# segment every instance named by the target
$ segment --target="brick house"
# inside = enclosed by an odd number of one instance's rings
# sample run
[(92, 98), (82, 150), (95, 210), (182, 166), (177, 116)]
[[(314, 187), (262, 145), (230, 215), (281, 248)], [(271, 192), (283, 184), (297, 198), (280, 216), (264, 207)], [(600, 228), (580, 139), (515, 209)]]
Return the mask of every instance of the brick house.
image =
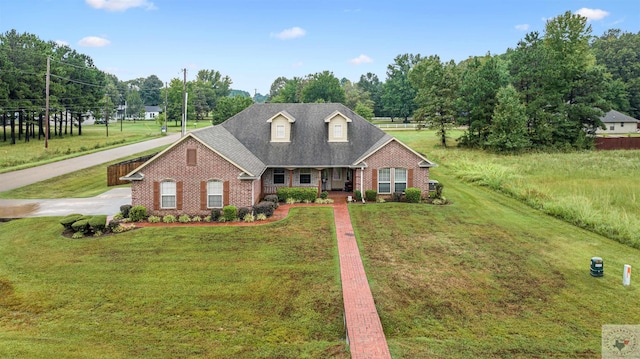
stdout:
[(220, 208), (230, 204), (239, 207), (249, 207), (257, 203), (267, 194), (276, 193), (278, 187), (314, 187), (319, 192), (326, 190), (359, 190), (363, 193), (372, 188), (383, 196), (412, 187), (420, 188), (425, 196), (429, 189), (429, 168), (436, 165), (425, 157), (378, 128), (342, 104), (328, 103), (307, 104), (254, 104), (221, 124), (190, 132), (172, 145), (121, 179), (132, 181), (132, 204), (145, 206), (149, 214), (160, 215), (180, 213), (206, 215), (214, 208)]

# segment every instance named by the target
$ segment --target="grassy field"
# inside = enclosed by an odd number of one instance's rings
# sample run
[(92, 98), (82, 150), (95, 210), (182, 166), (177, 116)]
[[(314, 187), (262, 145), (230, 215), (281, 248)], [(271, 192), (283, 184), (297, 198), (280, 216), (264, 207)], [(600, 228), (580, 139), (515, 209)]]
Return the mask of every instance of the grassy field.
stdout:
[[(431, 131), (395, 131), (390, 133), (439, 164), (432, 174), (435, 179), (440, 175), (448, 175), (504, 193), (518, 199), (539, 210), (636, 248), (640, 248), (640, 186), (638, 182), (640, 175), (640, 150), (590, 151), (570, 153), (533, 153), (514, 156), (454, 148), (444, 149), (436, 146), (437, 140)], [(458, 137), (461, 132), (456, 132), (453, 137)]]
[(291, 218), (277, 223), (254, 227), (151, 228), (141, 229), (98, 239), (71, 240), (60, 236), (61, 227), (55, 218), (24, 219), (1, 224), (0, 260), (0, 358), (176, 358), (198, 357), (217, 358), (348, 358), (344, 337), (343, 317), (336, 243), (331, 209), (325, 207), (293, 211)]
[[(49, 147), (45, 150), (44, 137), (40, 140), (32, 139), (28, 142), (17, 140), (15, 145), (11, 145), (9, 137), (6, 142), (0, 140), (0, 173), (31, 167), (102, 150), (125, 145), (150, 139), (161, 136), (160, 126), (152, 121), (125, 121), (120, 132), (120, 124), (109, 124), (109, 136), (106, 135), (106, 127), (102, 125), (86, 125), (82, 127), (83, 135), (77, 136), (77, 128), (74, 128), (74, 136), (66, 135), (62, 138), (52, 137), (49, 141)], [(181, 128), (173, 123), (169, 123), (167, 132), (180, 132)], [(199, 124), (200, 128), (209, 125), (208, 122)], [(192, 124), (188, 130), (195, 129)]]

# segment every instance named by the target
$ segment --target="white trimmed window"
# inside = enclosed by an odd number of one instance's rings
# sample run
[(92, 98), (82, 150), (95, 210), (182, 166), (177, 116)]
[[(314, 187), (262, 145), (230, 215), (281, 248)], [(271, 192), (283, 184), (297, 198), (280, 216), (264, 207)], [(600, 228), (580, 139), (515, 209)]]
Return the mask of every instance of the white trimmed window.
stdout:
[(208, 182), (207, 183), (207, 208), (223, 208), (223, 181), (213, 180)]
[(404, 192), (407, 187), (407, 169), (403, 168), (395, 168), (394, 171), (394, 192)]
[(303, 168), (299, 170), (299, 183), (302, 184), (310, 184), (311, 182), (311, 170), (307, 168)]
[(386, 194), (391, 193), (391, 175), (390, 177), (391, 169), (389, 168), (383, 168), (378, 170), (378, 193), (381, 193)]
[(285, 170), (282, 168), (274, 168), (273, 171), (273, 183), (276, 184), (284, 184), (285, 182)]
[(162, 181), (161, 184), (161, 208), (176, 208), (176, 182), (170, 181)]
[(276, 138), (285, 138), (285, 127), (283, 124), (280, 124), (276, 125)]
[(333, 127), (333, 137), (336, 139), (340, 139), (343, 137), (343, 133), (342, 124), (335, 124)]

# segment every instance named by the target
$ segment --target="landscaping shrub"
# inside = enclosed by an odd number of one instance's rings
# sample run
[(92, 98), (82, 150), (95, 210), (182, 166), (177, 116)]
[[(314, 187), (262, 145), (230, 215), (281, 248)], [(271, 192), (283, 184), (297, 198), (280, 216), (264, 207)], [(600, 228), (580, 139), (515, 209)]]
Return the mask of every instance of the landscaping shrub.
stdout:
[(355, 190), (354, 192), (356, 202), (357, 201), (362, 201), (362, 192), (360, 190)]
[(99, 232), (103, 232), (105, 230), (107, 221), (107, 216), (105, 215), (95, 215), (88, 220), (88, 223), (91, 231), (95, 233)]
[(164, 215), (162, 219), (163, 223), (175, 223), (177, 220), (175, 216), (173, 215)]
[(377, 195), (377, 191), (375, 190), (366, 190), (365, 193), (365, 199), (368, 201), (376, 201)]
[(323, 191), (322, 193), (321, 191), (320, 198), (322, 199), (326, 199), (328, 197), (328, 193), (327, 191)]
[(76, 221), (71, 225), (72, 230), (75, 232), (87, 233), (90, 232), (89, 220), (90, 220), (92, 216), (82, 216)]
[(225, 221), (234, 221), (237, 217), (237, 210), (236, 206), (230, 205), (223, 207), (222, 213)]
[(237, 209), (237, 218), (239, 218), (244, 219), (246, 215), (251, 214), (252, 214), (252, 208), (242, 207)]
[(275, 204), (275, 208), (277, 208), (279, 204), (279, 200), (278, 195), (271, 194), (264, 197), (264, 201), (267, 201), (272, 202)]
[(189, 223), (191, 220), (189, 216), (190, 215), (183, 214), (178, 217), (178, 222), (183, 223)]
[(256, 215), (263, 214), (267, 217), (271, 217), (273, 214), (276, 208), (276, 204), (275, 203), (270, 201), (265, 200), (253, 206), (254, 212)]
[(132, 208), (132, 205), (127, 204), (125, 205), (121, 205), (120, 208), (120, 213), (122, 214), (123, 218), (129, 218), (130, 209)]
[(435, 198), (440, 199), (442, 198), (443, 184), (439, 183), (437, 183), (435, 187), (436, 187), (435, 194)]
[(402, 192), (393, 192), (392, 195), (392, 202), (400, 202), (402, 200), (403, 194)]
[(280, 201), (285, 201), (290, 198), (294, 199), (298, 202), (302, 202), (306, 200), (310, 202), (314, 201), (317, 196), (317, 189), (313, 187), (280, 187), (277, 191), (277, 196)]
[(260, 213), (256, 214), (256, 220), (261, 221), (266, 220), (267, 218), (267, 216), (263, 213)]
[(148, 220), (149, 223), (160, 223), (161, 219), (159, 216), (157, 216), (151, 215), (153, 216), (149, 216), (147, 220)]
[(244, 222), (250, 223), (248, 222), (254, 222), (255, 220), (255, 216), (253, 214), (249, 213), (248, 213), (243, 217), (242, 217)]
[(69, 214), (61, 219), (59, 223), (64, 226), (65, 229), (72, 229), (72, 224), (82, 217), (84, 216), (81, 214)]
[(191, 219), (192, 222), (202, 222), (202, 218), (199, 216), (197, 215), (192, 218)]
[(145, 220), (147, 216), (147, 212), (146, 207), (142, 206), (134, 206), (130, 209), (129, 213), (129, 217), (131, 221), (135, 222), (139, 222)]
[(419, 203), (421, 199), (422, 193), (421, 189), (417, 188), (409, 188), (405, 189), (405, 197), (407, 202), (412, 203)]
[(211, 208), (210, 220), (214, 222), (217, 222), (221, 216), (221, 209), (217, 208), (213, 208), (212, 210)]

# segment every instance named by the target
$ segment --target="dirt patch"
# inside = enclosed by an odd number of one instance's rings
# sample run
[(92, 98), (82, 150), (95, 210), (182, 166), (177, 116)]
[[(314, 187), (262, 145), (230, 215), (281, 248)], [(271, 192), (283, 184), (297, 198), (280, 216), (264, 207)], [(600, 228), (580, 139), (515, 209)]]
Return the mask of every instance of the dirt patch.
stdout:
[(0, 207), (0, 218), (21, 218), (26, 217), (31, 214), (38, 210), (40, 204), (34, 203), (30, 203), (24, 204), (19, 205), (9, 206)]

